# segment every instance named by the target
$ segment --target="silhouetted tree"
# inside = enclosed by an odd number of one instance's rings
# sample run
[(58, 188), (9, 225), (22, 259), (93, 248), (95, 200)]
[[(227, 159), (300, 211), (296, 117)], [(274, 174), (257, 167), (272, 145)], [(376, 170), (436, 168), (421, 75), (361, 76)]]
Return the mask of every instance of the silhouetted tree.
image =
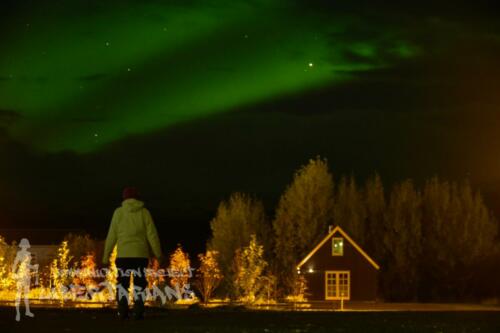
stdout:
[(366, 236), (366, 209), (362, 194), (358, 189), (354, 178), (352, 175), (349, 179), (342, 177), (338, 186), (335, 198), (335, 202), (333, 212), (333, 219), (335, 224), (340, 226), (358, 242), (359, 244), (364, 245)]
[(296, 171), (292, 184), (285, 191), (280, 199), (273, 224), (275, 236), (275, 254), (274, 267), (277, 277), (279, 287), (285, 295), (291, 292), (294, 284), (297, 264), (327, 232), (327, 227), (332, 220), (333, 196), (334, 186), (332, 177), (328, 169), (327, 161), (318, 157)]
[[(256, 234), (256, 239), (268, 251), (264, 255), (271, 266), (277, 282), (278, 296), (292, 295), (297, 283), (296, 264), (327, 234), (328, 226), (332, 222), (339, 225), (345, 230), (372, 255), (381, 266), (381, 292), (387, 300), (423, 300), (461, 299), (500, 293), (499, 288), (477, 288), (478, 281), (496, 281), (495, 277), (500, 276), (500, 270), (496, 268), (500, 252), (498, 241), (498, 221), (486, 206), (479, 191), (473, 190), (468, 182), (459, 183), (442, 181), (435, 177), (428, 180), (420, 192), (410, 179), (394, 184), (390, 193), (385, 193), (383, 183), (377, 174), (368, 179), (363, 187), (358, 187), (354, 177), (342, 177), (336, 190), (326, 160), (317, 157), (296, 171), (293, 180), (280, 198), (273, 223), (271, 237), (261, 202), (239, 193), (233, 194), (228, 201), (220, 204), (217, 215), (211, 222), (213, 237), (208, 244), (210, 249), (219, 250), (221, 267), (227, 286), (236, 280), (235, 269), (232, 264), (242, 260), (240, 251), (235, 259), (235, 251), (249, 244), (251, 234)], [(275, 280), (272, 276), (273, 283), (268, 283), (268, 295)]]
[(366, 221), (364, 225), (365, 235), (365, 246), (367, 251), (382, 265), (385, 256), (383, 242), (384, 235), (386, 231), (384, 223), (384, 216), (386, 209), (386, 202), (383, 184), (379, 175), (377, 174), (367, 180), (364, 189), (364, 199), (366, 210)]
[(233, 193), (228, 200), (220, 203), (215, 217), (210, 223), (212, 231), (212, 237), (208, 244), (208, 249), (217, 251), (219, 253), (218, 260), (222, 273), (225, 278), (221, 286), (226, 292), (230, 292), (231, 286), (230, 281), (234, 281), (233, 260), (236, 250), (248, 245), (250, 241), (250, 237), (253, 233), (261, 243), (267, 245), (270, 240), (270, 231), (262, 202), (247, 195), (240, 193)]
[(449, 298), (461, 299), (471, 292), (468, 287), (478, 269), (471, 269), (494, 249), (494, 238), (497, 232), (496, 227), (496, 221), (485, 205), (479, 192), (474, 192), (467, 181), (461, 184), (444, 182), (435, 177), (425, 183), (423, 194), (423, 234), (423, 254), (421, 264), (422, 274), (428, 282), (427, 286), (421, 285), (421, 296), (426, 299)]
[(383, 267), (382, 275), (384, 291), (384, 295), (388, 298), (394, 300), (401, 300), (416, 299), (417, 291), (419, 281), (418, 276), (418, 263), (422, 250), (421, 245), (422, 235), (421, 224), (422, 226), (421, 198), (421, 194), (415, 189), (412, 180), (406, 180), (399, 184), (394, 185), (390, 198), (385, 217), (385, 226), (384, 245), (387, 252), (387, 266)]

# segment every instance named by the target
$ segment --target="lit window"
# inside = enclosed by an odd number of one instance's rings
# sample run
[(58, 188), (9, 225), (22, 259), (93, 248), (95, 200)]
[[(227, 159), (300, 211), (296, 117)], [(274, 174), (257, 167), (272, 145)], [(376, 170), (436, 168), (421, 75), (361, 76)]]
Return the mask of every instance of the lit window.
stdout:
[(332, 256), (343, 256), (343, 238), (338, 237), (334, 237), (333, 239), (332, 237)]
[(350, 299), (350, 271), (325, 271), (325, 300), (339, 300), (341, 299), (348, 300)]

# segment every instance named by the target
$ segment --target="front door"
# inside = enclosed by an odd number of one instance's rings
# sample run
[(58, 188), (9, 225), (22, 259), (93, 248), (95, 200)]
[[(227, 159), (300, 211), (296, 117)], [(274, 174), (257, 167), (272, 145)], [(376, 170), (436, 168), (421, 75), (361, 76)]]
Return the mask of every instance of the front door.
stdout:
[(342, 300), (340, 299), (349, 300), (350, 298), (350, 271), (325, 271), (325, 299), (328, 300)]

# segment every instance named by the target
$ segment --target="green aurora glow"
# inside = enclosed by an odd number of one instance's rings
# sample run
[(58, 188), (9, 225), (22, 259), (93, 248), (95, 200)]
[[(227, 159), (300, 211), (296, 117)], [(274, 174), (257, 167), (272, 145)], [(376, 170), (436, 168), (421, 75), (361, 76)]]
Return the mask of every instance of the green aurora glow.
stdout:
[(386, 30), (376, 30), (371, 39), (345, 38), (354, 23), (344, 16), (335, 21), (313, 12), (304, 14), (298, 8), (279, 1), (217, 2), (186, 6), (175, 4), (140, 4), (134, 1), (122, 6), (103, 6), (84, 15), (70, 15), (76, 8), (52, 8), (51, 14), (36, 11), (20, 20), (7, 31), (8, 51), (0, 55), (0, 110), (12, 110), (20, 115), (7, 129), (13, 137), (45, 151), (70, 150), (83, 153), (93, 151), (122, 138), (167, 128), (172, 125), (236, 109), (247, 105), (352, 79), (358, 72), (389, 66), (392, 61), (415, 55), (415, 47)]

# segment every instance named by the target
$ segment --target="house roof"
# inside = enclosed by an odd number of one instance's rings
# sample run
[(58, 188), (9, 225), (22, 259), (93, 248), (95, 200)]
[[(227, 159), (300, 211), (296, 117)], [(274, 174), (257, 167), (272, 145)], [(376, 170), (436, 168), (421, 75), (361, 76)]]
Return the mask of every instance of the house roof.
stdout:
[(375, 269), (379, 270), (380, 266), (355, 242), (338, 226), (336, 226), (309, 254), (297, 265), (297, 270), (303, 265), (323, 246), (332, 236), (338, 232), (372, 265)]

